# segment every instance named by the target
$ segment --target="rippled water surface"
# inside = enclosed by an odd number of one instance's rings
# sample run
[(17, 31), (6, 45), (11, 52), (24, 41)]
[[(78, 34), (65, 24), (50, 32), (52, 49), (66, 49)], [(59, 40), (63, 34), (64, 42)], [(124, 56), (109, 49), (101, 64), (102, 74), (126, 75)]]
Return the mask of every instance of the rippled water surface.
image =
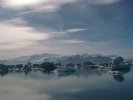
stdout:
[(106, 71), (101, 71), (97, 69), (93, 69), (89, 70), (80, 70), (74, 73), (56, 73), (58, 72), (47, 73), (38, 71), (29, 73), (19, 72), (1, 73), (0, 82), (0, 100), (133, 100), (133, 71), (123, 71), (123, 74), (119, 75), (114, 75), (110, 74)]

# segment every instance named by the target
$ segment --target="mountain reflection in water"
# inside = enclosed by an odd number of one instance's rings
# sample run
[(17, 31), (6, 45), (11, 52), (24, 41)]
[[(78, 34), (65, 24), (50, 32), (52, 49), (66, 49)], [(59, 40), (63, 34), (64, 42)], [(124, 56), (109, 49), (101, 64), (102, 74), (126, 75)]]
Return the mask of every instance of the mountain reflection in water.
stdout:
[(0, 99), (3, 100), (90, 100), (95, 100), (99, 99), (106, 100), (129, 100), (133, 99), (132, 92), (133, 94), (133, 87), (132, 89), (133, 79), (133, 72), (130, 70), (123, 70), (120, 72), (122, 73), (117, 75), (109, 74), (108, 71), (102, 71), (98, 69), (91, 69), (87, 70), (79, 70), (75, 72), (68, 72), (70, 73), (64, 72), (59, 72), (61, 73), (55, 72), (40, 72), (42, 71), (24, 72), (19, 71), (17, 72), (0, 72), (1, 77), (0, 78)]

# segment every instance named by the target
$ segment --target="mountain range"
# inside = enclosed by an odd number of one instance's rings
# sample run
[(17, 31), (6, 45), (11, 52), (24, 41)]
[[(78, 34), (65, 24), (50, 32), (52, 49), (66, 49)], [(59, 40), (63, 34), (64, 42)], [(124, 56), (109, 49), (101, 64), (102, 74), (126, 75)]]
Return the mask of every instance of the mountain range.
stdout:
[(65, 64), (72, 63), (76, 64), (83, 63), (87, 61), (90, 61), (97, 64), (102, 63), (109, 63), (111, 62), (113, 57), (117, 57), (115, 55), (111, 56), (113, 55), (109, 56), (105, 56), (100, 54), (81, 54), (75, 55), (63, 56), (56, 54), (52, 54), (44, 53), (42, 54), (38, 54), (30, 56), (24, 56), (13, 59), (4, 60), (0, 60), (0, 63), (3, 64), (25, 64), (29, 62), (34, 63), (40, 63), (49, 61), (50, 62), (60, 63)]

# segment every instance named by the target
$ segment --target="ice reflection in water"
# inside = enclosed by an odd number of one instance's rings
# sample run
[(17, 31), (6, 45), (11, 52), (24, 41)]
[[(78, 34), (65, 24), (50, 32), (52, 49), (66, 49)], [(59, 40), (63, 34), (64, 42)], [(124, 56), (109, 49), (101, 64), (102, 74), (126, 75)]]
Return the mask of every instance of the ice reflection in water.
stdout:
[(21, 72), (1, 73), (0, 82), (0, 99), (3, 100), (89, 100), (87, 99), (94, 100), (100, 99), (107, 100), (105, 99), (112, 100), (120, 100), (118, 99), (125, 100), (129, 100), (133, 99), (132, 92), (133, 94), (133, 87), (132, 89), (133, 79), (133, 75), (131, 71), (130, 70), (124, 71), (123, 71), (121, 75), (114, 75), (110, 74), (106, 71), (101, 71), (97, 69), (93, 69), (89, 70), (80, 70), (74, 73), (60, 73), (54, 72), (50, 73), (42, 72), (36, 71), (38, 72), (33, 72), (27, 73)]

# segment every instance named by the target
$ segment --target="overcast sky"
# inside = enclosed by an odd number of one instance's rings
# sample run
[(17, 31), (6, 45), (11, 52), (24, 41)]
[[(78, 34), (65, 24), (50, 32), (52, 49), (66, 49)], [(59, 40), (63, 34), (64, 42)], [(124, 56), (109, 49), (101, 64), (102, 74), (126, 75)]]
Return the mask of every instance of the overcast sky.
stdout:
[(70, 54), (84, 53), (95, 54), (99, 53), (104, 54), (114, 54), (126, 56), (131, 56), (133, 53), (133, 19), (132, 21), (133, 15), (133, 0), (0, 0), (0, 59), (14, 58), (16, 57), (44, 53)]

